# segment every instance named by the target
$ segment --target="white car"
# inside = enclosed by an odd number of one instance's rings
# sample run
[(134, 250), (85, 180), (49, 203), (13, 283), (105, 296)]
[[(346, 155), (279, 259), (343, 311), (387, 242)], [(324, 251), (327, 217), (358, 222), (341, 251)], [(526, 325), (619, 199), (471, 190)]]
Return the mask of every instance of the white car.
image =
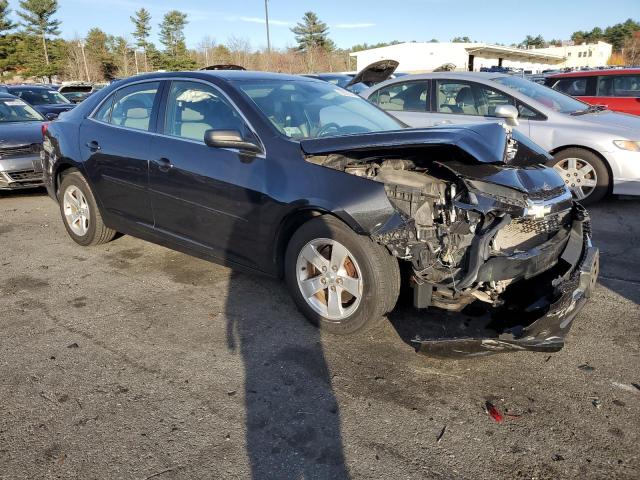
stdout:
[(555, 168), (570, 188), (575, 198), (586, 204), (598, 201), (608, 193), (640, 196), (640, 117), (606, 110), (603, 106), (588, 105), (571, 97), (520, 77), (496, 73), (473, 73), (444, 72), (404, 76), (383, 82), (361, 93), (362, 96), (412, 127), (431, 127), (441, 125), (503, 121), (496, 114), (496, 107), (503, 105), (511, 105), (517, 108), (519, 125), (515, 127), (555, 157), (548, 163)]

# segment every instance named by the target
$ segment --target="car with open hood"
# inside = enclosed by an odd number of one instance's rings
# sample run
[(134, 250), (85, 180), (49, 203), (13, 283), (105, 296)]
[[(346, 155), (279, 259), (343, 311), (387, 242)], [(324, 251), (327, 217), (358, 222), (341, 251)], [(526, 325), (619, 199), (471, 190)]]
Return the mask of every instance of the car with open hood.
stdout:
[(586, 205), (598, 201), (610, 192), (623, 195), (640, 195), (640, 117), (614, 112), (600, 106), (589, 105), (569, 96), (523, 78), (499, 73), (469, 72), (445, 72), (413, 75), (386, 81), (360, 94), (412, 127), (417, 127), (503, 121), (499, 112), (515, 110), (520, 124), (515, 128), (549, 152), (553, 158), (546, 164), (556, 169), (577, 200)]
[(45, 118), (32, 107), (20, 99), (12, 95), (0, 92), (0, 190), (13, 190), (37, 187), (41, 187), (43, 183), (42, 178), (41, 150), (42, 146), (42, 126)]
[[(356, 95), (328, 83), (304, 77), (244, 71), (203, 71), (146, 74), (111, 85), (47, 127), (44, 144), (44, 172), (48, 193), (58, 202), (63, 223), (71, 239), (86, 247), (107, 242), (119, 231), (245, 271), (283, 277), (294, 301), (307, 320), (334, 334), (351, 334), (373, 326), (395, 307), (402, 283), (413, 288), (414, 304), (428, 316), (430, 307), (459, 312), (471, 304), (484, 306), (497, 323), (490, 336), (451, 341), (481, 351), (530, 349), (552, 351), (562, 348), (566, 333), (592, 291), (598, 268), (598, 250), (592, 245), (588, 212), (571, 198), (570, 192), (556, 171), (542, 164), (550, 157), (526, 137), (495, 123), (410, 130), (384, 111)], [(421, 339), (416, 345), (427, 352), (442, 342)]]
[(356, 73), (327, 73), (305, 74), (303, 76), (314, 78), (328, 82), (358, 94), (364, 91), (370, 87), (392, 77), (399, 63), (394, 60), (381, 60), (373, 63)]

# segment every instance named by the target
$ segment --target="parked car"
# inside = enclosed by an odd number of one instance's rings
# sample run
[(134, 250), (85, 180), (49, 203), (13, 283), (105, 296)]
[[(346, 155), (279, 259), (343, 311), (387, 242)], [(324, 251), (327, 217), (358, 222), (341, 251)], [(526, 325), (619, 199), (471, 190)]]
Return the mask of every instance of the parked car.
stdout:
[(48, 119), (53, 119), (62, 113), (72, 109), (75, 105), (55, 89), (51, 86), (39, 85), (8, 85), (7, 92), (22, 99), (28, 103), (34, 108)]
[(81, 102), (84, 100), (95, 91), (93, 83), (88, 82), (64, 82), (57, 90), (72, 103), (76, 104)]
[(557, 74), (547, 77), (545, 81), (545, 85), (554, 89), (575, 97), (582, 101), (596, 105), (605, 105), (608, 109), (640, 116), (640, 69), (610, 69), (608, 70), (601, 70), (581, 71)]
[[(44, 148), (45, 181), (50, 195), (59, 202), (62, 219), (69, 236), (83, 247), (107, 242), (122, 232), (237, 268), (284, 278), (299, 310), (313, 323), (335, 334), (349, 334), (369, 327), (394, 308), (401, 282), (412, 282), (416, 307), (436, 306), (455, 312), (476, 301), (484, 302), (502, 323), (492, 337), (471, 339), (464, 346), (484, 350), (518, 349), (558, 350), (569, 327), (589, 295), (597, 274), (598, 250), (591, 245), (588, 215), (581, 205), (573, 203), (569, 190), (553, 169), (539, 165), (549, 156), (524, 136), (495, 124), (405, 130), (400, 122), (357, 95), (328, 83), (299, 76), (240, 71), (200, 71), (149, 74), (121, 81), (92, 96), (46, 129)], [(429, 349), (442, 343), (424, 341), (421, 348)], [(407, 277), (401, 277), (400, 263), (408, 267)]]
[(42, 186), (42, 165), (40, 156), (42, 147), (42, 134), (41, 129), (45, 118), (32, 107), (17, 97), (6, 93), (0, 93), (0, 190), (14, 190)]
[[(304, 74), (303, 76), (314, 78), (328, 82), (351, 91), (358, 94), (364, 91), (368, 88), (389, 78), (394, 78), (393, 75), (399, 63), (393, 60), (381, 60), (369, 65), (357, 73), (328, 73)], [(407, 75), (402, 73), (397, 76)]]
[(547, 164), (555, 168), (570, 188), (575, 198), (586, 204), (598, 201), (611, 191), (616, 194), (640, 195), (640, 118), (609, 111), (580, 101), (546, 87), (516, 76), (492, 73), (459, 73), (449, 72), (416, 75), (384, 82), (362, 93), (364, 97), (412, 127), (424, 127), (438, 125), (502, 121), (496, 114), (499, 106), (514, 106), (518, 111), (520, 124), (516, 128), (554, 156)]

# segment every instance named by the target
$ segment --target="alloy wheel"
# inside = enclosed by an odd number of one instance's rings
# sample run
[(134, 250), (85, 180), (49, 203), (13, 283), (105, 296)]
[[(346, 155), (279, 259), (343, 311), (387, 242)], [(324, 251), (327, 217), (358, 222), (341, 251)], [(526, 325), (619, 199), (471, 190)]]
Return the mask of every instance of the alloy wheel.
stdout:
[(73, 185), (69, 185), (65, 191), (63, 197), (63, 209), (66, 222), (73, 233), (79, 236), (83, 236), (87, 234), (89, 228), (90, 214), (89, 206), (85, 196), (79, 188)]
[(296, 276), (299, 290), (307, 303), (315, 312), (332, 321), (342, 321), (351, 315), (358, 307), (362, 299), (363, 285), (363, 279), (360, 268), (353, 255), (344, 245), (332, 239), (320, 238), (309, 242), (303, 247), (298, 255), (296, 266)]
[(579, 158), (570, 157), (560, 161), (553, 167), (560, 175), (567, 186), (571, 191), (573, 196), (578, 200), (582, 200), (588, 197), (596, 188), (598, 179), (596, 171), (592, 165), (584, 160)]

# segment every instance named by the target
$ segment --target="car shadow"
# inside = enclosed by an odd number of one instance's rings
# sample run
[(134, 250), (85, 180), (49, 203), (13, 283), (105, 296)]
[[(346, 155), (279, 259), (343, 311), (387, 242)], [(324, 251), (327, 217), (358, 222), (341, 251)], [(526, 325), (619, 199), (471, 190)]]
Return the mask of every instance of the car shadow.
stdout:
[[(342, 439), (339, 406), (335, 396), (319, 330), (307, 322), (296, 310), (283, 285), (276, 285), (277, 280), (233, 271), (230, 277), (225, 308), (228, 349), (240, 354), (244, 367), (245, 430), (246, 450), (253, 479), (344, 479), (350, 477), (345, 462)], [(233, 229), (228, 241), (229, 246), (247, 244), (247, 222), (241, 221)], [(248, 190), (245, 195), (254, 195), (256, 208), (245, 216), (255, 228), (260, 224), (259, 197)]]
[(640, 199), (633, 199), (610, 197), (589, 208), (592, 220), (593, 242), (600, 250), (600, 272), (598, 283), (621, 296), (630, 300), (640, 306)]

